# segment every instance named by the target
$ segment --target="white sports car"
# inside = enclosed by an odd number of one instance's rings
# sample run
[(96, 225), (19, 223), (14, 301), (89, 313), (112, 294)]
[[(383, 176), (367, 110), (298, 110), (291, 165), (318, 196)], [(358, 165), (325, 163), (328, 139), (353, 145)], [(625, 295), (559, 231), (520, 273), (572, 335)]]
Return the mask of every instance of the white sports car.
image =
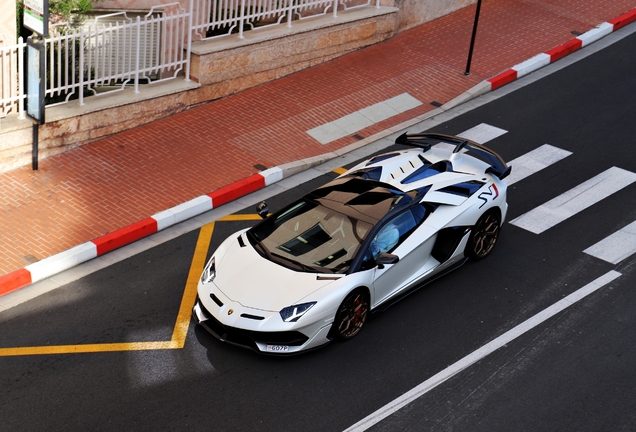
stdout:
[(322, 346), (334, 339), (347, 340), (357, 335), (373, 310), (384, 307), (416, 288), (463, 264), (469, 258), (479, 260), (490, 254), (496, 244), (507, 210), (505, 178), (512, 170), (495, 152), (464, 138), (438, 134), (402, 134), (395, 142), (412, 148), (376, 156), (359, 164), (337, 178), (269, 216), (266, 204), (262, 202), (257, 209), (264, 219), (253, 227), (233, 234), (221, 244), (205, 267), (198, 285), (198, 297), (193, 310), (193, 319), (220, 340), (268, 353), (291, 354)]

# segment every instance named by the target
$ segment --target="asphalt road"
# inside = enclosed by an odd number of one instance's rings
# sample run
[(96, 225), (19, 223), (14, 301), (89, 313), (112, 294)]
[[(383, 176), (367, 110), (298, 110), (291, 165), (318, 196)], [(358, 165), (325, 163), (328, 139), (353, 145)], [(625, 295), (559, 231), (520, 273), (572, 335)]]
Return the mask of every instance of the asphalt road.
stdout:
[[(404, 394), (580, 288), (610, 272), (621, 273), (613, 281), (515, 339), (373, 425), (370, 430), (537, 431), (636, 430), (636, 313), (636, 255), (612, 264), (582, 252), (636, 220), (635, 182), (538, 235), (509, 222), (615, 166), (635, 174), (636, 94), (636, 34), (631, 34), (613, 45), (537, 81), (437, 126), (434, 131), (457, 134), (483, 122), (509, 131), (487, 144), (510, 161), (548, 143), (572, 154), (509, 187), (509, 215), (496, 249), (487, 260), (467, 265), (424, 288), (371, 319), (356, 339), (290, 358), (268, 357), (222, 343), (190, 324), (182, 349), (134, 349), (142, 345), (171, 340), (201, 231), (186, 233), (0, 313), (0, 348), (67, 346), (66, 354), (0, 355), (0, 430), (143, 430), (268, 431), (274, 430), (343, 431)], [(336, 175), (330, 172), (267, 200), (273, 210)], [(227, 235), (253, 222), (247, 221), (219, 221), (214, 224), (208, 256)], [(105, 349), (74, 354), (72, 346), (98, 345)], [(254, 213), (250, 206), (238, 213)]]

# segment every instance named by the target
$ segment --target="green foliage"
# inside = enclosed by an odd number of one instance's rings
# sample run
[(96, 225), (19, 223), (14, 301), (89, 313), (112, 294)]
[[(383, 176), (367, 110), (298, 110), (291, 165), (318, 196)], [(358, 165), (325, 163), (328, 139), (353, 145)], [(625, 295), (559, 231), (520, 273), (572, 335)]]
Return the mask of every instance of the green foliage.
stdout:
[(93, 0), (51, 0), (49, 3), (49, 10), (51, 14), (55, 14), (61, 16), (65, 20), (70, 22), (75, 15), (84, 15), (93, 10)]
[[(68, 22), (76, 25), (81, 23), (85, 15), (93, 10), (93, 4), (103, 0), (49, 0), (49, 7), (50, 21), (54, 21), (59, 20)], [(21, 35), (25, 37), (31, 33), (25, 31), (22, 24), (23, 16), (24, 4), (23, 0), (16, 0), (16, 26), (17, 38)]]
[(16, 41), (21, 36), (23, 31), (22, 28), (24, 5), (23, 0), (16, 0)]

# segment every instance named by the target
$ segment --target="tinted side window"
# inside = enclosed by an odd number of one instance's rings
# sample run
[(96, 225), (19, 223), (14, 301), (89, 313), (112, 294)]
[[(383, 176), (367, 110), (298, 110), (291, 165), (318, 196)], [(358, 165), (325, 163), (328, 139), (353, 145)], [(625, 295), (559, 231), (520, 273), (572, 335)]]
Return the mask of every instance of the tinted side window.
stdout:
[(401, 213), (391, 220), (386, 223), (378, 232), (370, 243), (370, 247), (366, 252), (363, 261), (362, 270), (370, 269), (375, 266), (375, 261), (381, 253), (390, 253), (412, 233), (426, 218), (430, 212), (424, 205), (418, 205)]
[(390, 253), (410, 234), (417, 225), (416, 218), (410, 209), (401, 213), (391, 220), (386, 223), (375, 236), (371, 243), (371, 252), (375, 260), (381, 253)]

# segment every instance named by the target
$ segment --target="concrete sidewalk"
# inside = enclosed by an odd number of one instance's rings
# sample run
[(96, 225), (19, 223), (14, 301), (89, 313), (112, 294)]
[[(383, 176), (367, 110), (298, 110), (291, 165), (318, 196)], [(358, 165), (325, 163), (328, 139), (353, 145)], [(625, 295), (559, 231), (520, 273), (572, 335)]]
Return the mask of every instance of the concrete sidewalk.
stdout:
[(464, 74), (475, 12), (472, 6), (400, 34), (386, 41), (278, 80), (102, 140), (39, 162), (36, 173), (29, 166), (0, 175), (0, 296), (136, 240), (270, 184), (307, 167), (369, 143), (389, 133), (436, 114), (467, 99), (498, 87), (552, 62), (636, 20), (636, 0), (558, 0), (489, 0), (482, 5), (470, 76)]

